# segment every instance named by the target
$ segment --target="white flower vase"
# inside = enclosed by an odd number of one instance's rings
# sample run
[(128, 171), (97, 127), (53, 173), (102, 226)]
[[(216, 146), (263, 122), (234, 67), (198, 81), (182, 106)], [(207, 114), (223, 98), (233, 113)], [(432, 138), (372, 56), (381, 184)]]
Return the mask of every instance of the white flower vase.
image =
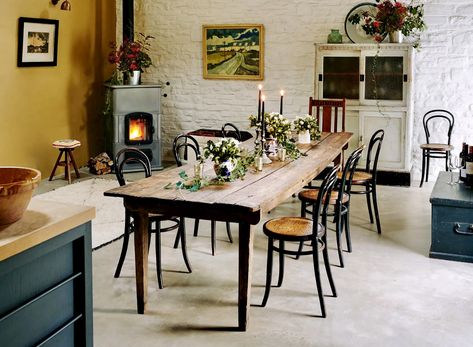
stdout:
[(141, 71), (137, 70), (138, 71), (133, 71), (128, 77), (128, 84), (131, 85), (139, 85), (140, 83), (140, 79)]
[(299, 132), (298, 135), (298, 143), (303, 144), (309, 144), (310, 142), (310, 131), (308, 130), (304, 130), (306, 131)]

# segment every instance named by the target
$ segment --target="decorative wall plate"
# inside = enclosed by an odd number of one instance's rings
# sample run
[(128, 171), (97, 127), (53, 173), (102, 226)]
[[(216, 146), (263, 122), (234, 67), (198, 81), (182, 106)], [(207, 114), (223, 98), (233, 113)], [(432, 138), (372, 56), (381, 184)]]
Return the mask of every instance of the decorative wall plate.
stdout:
[(377, 12), (377, 8), (375, 3), (360, 3), (351, 9), (347, 15), (345, 21), (345, 31), (348, 38), (354, 43), (374, 43), (375, 41), (373, 36), (368, 34), (362, 29), (363, 20), (362, 18), (359, 24), (352, 24), (349, 20), (350, 17), (357, 14), (363, 17), (361, 13), (367, 12), (374, 19)]

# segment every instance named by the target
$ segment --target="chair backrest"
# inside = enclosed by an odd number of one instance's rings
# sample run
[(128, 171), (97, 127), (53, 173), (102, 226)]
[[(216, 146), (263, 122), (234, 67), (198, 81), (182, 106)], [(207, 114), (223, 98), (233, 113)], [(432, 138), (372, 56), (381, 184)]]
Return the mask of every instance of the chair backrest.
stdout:
[[(320, 130), (324, 132), (345, 132), (345, 111), (346, 101), (345, 99), (337, 100), (320, 100), (314, 99), (310, 96), (309, 103), (309, 115), (315, 116), (319, 125)], [(341, 112), (341, 127), (339, 121), (339, 115)], [(315, 107), (315, 113), (313, 112)]]
[(313, 211), (312, 215), (313, 221), (313, 236), (315, 241), (318, 230), (318, 220), (320, 215), (322, 214), (322, 224), (326, 226), (326, 221), (327, 211), (329, 207), (330, 198), (323, 198), (326, 197), (330, 197), (331, 194), (337, 180), (337, 173), (340, 169), (340, 165), (335, 165), (329, 172), (325, 177), (319, 189), (318, 196), (316, 200), (313, 204)]
[(454, 117), (452, 113), (446, 110), (439, 109), (435, 109), (427, 112), (423, 118), (423, 123), (424, 129), (426, 136), (426, 141), (428, 145), (430, 143), (431, 133), (429, 126), (432, 127), (433, 125), (433, 121), (446, 120), (447, 122), (447, 144), (450, 144), (451, 136), (454, 124)]
[(199, 159), (201, 154), (200, 152), (199, 145), (196, 139), (190, 135), (181, 134), (181, 135), (176, 136), (173, 142), (173, 152), (176, 163), (178, 167), (183, 166), (183, 161), (188, 159), (188, 150), (191, 149), (195, 155), (196, 159)]
[[(222, 131), (222, 137), (226, 138), (227, 137), (232, 137), (241, 142), (242, 140), (242, 138), (241, 134), (239, 130), (234, 124), (230, 123), (225, 123), (222, 127), (221, 133)], [(234, 130), (227, 130), (227, 128), (230, 128)]]
[(366, 146), (362, 145), (356, 149), (351, 153), (346, 162), (342, 172), (341, 178), (338, 183), (339, 190), (338, 191), (338, 196), (337, 203), (340, 204), (343, 197), (343, 193), (350, 194), (351, 190), (353, 176), (358, 163), (362, 155), (362, 153)]
[[(377, 173), (377, 167), (381, 148), (384, 137), (384, 130), (378, 129), (372, 136), (369, 143), (367, 156), (366, 163), (366, 172), (372, 173), (373, 180), (375, 180)], [(374, 152), (374, 158), (372, 157)]]
[(115, 175), (121, 187), (126, 184), (124, 176), (124, 168), (125, 164), (131, 163), (136, 164), (136, 163), (141, 164), (146, 177), (151, 177), (151, 164), (149, 159), (144, 152), (136, 148), (128, 147), (121, 150), (116, 154), (114, 163), (115, 167)]

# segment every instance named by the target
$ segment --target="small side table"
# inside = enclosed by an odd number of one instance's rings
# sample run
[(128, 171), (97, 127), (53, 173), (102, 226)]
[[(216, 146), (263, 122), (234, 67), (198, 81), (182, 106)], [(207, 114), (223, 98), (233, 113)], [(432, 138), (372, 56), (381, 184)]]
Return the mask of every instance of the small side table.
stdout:
[[(59, 149), (59, 154), (54, 167), (50, 176), (49, 179), (50, 182), (53, 178), (56, 170), (58, 166), (65, 166), (65, 179), (67, 179), (69, 184), (71, 183), (71, 164), (75, 171), (76, 178), (80, 178), (80, 175), (77, 167), (72, 153), (75, 148), (81, 146), (80, 141), (72, 139), (67, 139), (63, 140), (58, 140), (53, 142), (52, 147)], [(64, 153), (64, 160), (60, 161)]]

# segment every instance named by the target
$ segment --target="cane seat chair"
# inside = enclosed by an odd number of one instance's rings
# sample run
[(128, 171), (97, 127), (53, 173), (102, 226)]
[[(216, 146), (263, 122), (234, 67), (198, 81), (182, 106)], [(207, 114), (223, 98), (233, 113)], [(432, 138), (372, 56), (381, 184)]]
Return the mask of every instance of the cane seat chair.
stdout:
[[(196, 139), (190, 135), (183, 134), (176, 136), (173, 142), (173, 152), (176, 163), (178, 167), (182, 166), (184, 163), (184, 161), (188, 159), (188, 152), (192, 151), (196, 159), (200, 159), (201, 155), (199, 145)], [(211, 219), (211, 247), (212, 255), (215, 255), (216, 237), (216, 221)], [(233, 243), (233, 240), (230, 228), (229, 222), (226, 222), (226, 229), (228, 238), (230, 243)], [(195, 219), (194, 230), (193, 236), (198, 237), (198, 232), (200, 219)], [(179, 238), (176, 238), (176, 241), (173, 247), (178, 248)]]
[[(335, 189), (331, 193), (328, 199), (324, 195), (324, 203), (326, 199), (331, 208), (326, 211), (327, 216), (334, 217), (337, 247), (340, 267), (344, 267), (342, 248), (342, 235), (344, 231), (345, 233), (348, 253), (352, 251), (349, 222), (350, 201), (350, 197), (352, 181), (357, 164), (360, 159), (365, 146), (363, 145), (356, 149), (349, 157), (342, 172), (337, 173), (339, 179)], [(298, 196), (301, 201), (301, 217), (305, 217), (307, 213), (311, 214), (313, 212), (309, 207), (313, 206), (314, 202), (319, 198), (320, 190), (316, 188), (311, 189), (306, 189), (299, 192)], [(304, 243), (300, 243), (300, 251)]]
[[(423, 118), (423, 125), (426, 137), (426, 143), (419, 146), (422, 150), (422, 173), (420, 187), (422, 187), (425, 177), (425, 182), (428, 182), (430, 159), (445, 159), (445, 168), (448, 172), (448, 162), (450, 154), (454, 147), (450, 144), (451, 140), (451, 136), (454, 124), (454, 117), (452, 113), (446, 110), (436, 109), (427, 112)], [(446, 133), (443, 140), (446, 140), (442, 143), (431, 143), (432, 139), (431, 131), (434, 126), (434, 122), (437, 127), (440, 127), (442, 120), (446, 125)]]
[[(378, 205), (377, 188), (377, 169), (379, 157), (384, 137), (384, 130), (378, 129), (372, 136), (369, 142), (365, 168), (362, 170), (355, 170), (352, 181), (352, 187), (357, 187), (351, 190), (351, 194), (361, 194), (366, 195), (368, 211), (370, 219), (370, 223), (374, 223), (373, 216), (373, 208), (376, 221), (377, 232), (381, 234), (381, 228)], [(365, 187), (361, 189), (358, 187)], [(372, 198), (373, 203), (370, 202)]]
[[(312, 241), (310, 250), (300, 252), (300, 255), (312, 255), (316, 285), (321, 311), (322, 317), (326, 317), (326, 313), (319, 266), (319, 252), (322, 252), (327, 275), (333, 296), (337, 296), (336, 289), (331, 272), (327, 248), (326, 229), (326, 215), (325, 211), (328, 207), (328, 198), (324, 203), (322, 197), (326, 195), (330, 196), (336, 181), (336, 173), (340, 166), (335, 166), (326, 176), (320, 188), (320, 193), (319, 198), (314, 201), (312, 219), (300, 217), (281, 217), (268, 220), (263, 226), (263, 232), (268, 238), (267, 267), (265, 289), (263, 300), (261, 306), (265, 307), (268, 300), (271, 287), (273, 260), (273, 252), (279, 252), (279, 274), (277, 288), (282, 285), (284, 273), (284, 258), (286, 254), (291, 255), (297, 255), (298, 251), (286, 249), (285, 242), (299, 242)], [(278, 246), (275, 245), (275, 241), (278, 241)]]
[[(164, 215), (160, 214), (149, 214), (149, 233), (155, 235), (156, 269), (159, 289), (163, 289), (163, 285), (161, 259), (161, 233), (177, 229), (177, 235), (182, 239), (181, 246), (183, 256), (185, 264), (189, 273), (193, 272), (188, 259), (186, 248), (185, 229), (184, 218)], [(140, 150), (136, 148), (128, 147), (121, 150), (116, 154), (114, 163), (115, 169), (115, 175), (121, 187), (126, 184), (124, 173), (124, 166), (131, 163), (141, 165), (144, 171), (145, 177), (151, 177), (151, 165), (148, 157)], [(127, 251), (130, 235), (134, 230), (134, 226), (132, 216), (130, 211), (125, 208), (125, 225), (122, 249), (114, 276), (117, 279), (120, 275), (121, 271)], [(161, 227), (163, 221), (172, 224), (167, 227)], [(148, 247), (151, 245), (148, 242)]]

